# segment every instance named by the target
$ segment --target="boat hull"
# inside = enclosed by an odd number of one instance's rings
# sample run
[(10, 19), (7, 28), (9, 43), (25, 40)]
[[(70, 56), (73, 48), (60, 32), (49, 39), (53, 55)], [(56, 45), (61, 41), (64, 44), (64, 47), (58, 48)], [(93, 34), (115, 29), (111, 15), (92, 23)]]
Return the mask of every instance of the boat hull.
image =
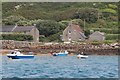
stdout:
[(33, 56), (7, 56), (8, 58), (17, 59), (31, 59), (35, 57)]
[(67, 54), (53, 54), (53, 56), (67, 56)]
[(77, 55), (77, 58), (88, 58), (88, 56), (81, 55)]

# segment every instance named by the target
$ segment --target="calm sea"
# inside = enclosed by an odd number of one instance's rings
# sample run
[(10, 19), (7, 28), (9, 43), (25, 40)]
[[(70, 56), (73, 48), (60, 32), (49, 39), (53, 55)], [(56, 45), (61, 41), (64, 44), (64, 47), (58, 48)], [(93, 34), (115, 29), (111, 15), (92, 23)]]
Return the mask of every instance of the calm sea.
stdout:
[[(5, 56), (2, 57), (2, 73), (0, 70), (0, 74), (2, 74), (2, 77), (5, 78), (11, 78), (15, 77), (20, 78), (118, 78), (118, 56), (99, 56), (93, 55), (95, 56), (90, 56), (86, 59), (77, 59), (76, 56), (68, 56), (62, 57), (44, 56), (35, 56), (35, 58), (33, 59), (14, 60), (11, 60), (9, 59)], [(1, 70), (1, 66), (0, 68)]]

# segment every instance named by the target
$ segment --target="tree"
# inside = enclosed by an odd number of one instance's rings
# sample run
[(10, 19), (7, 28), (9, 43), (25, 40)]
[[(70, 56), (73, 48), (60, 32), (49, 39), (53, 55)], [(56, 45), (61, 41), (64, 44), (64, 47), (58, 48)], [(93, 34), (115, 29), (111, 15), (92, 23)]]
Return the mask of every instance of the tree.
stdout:
[(39, 22), (36, 26), (38, 28), (41, 35), (45, 35), (46, 37), (57, 33), (60, 32), (60, 31), (65, 29), (65, 25), (61, 23), (55, 22), (57, 21), (47, 20), (43, 20)]
[(74, 15), (75, 20), (76, 19), (80, 19), (84, 20), (85, 18), (85, 21), (89, 23), (93, 23), (97, 21), (98, 17), (98, 10), (93, 8), (89, 9), (90, 8), (80, 8), (82, 9), (78, 9), (78, 10)]

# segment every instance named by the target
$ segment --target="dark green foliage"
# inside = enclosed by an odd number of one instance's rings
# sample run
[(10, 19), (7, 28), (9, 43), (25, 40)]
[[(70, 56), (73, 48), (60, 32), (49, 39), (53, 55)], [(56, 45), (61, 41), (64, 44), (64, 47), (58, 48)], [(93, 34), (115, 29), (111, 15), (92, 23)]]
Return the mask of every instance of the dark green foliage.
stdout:
[(85, 32), (85, 36), (87, 36), (87, 38), (90, 34), (90, 30), (85, 30), (84, 34)]
[(54, 16), (53, 15), (53, 20), (59, 21), (66, 20), (77, 19), (79, 18), (75, 18), (74, 15), (77, 11), (77, 9), (76, 9), (72, 8), (74, 9), (70, 9), (60, 12), (56, 12)]
[(5, 40), (11, 40), (24, 41), (29, 41), (33, 40), (33, 37), (30, 35), (18, 34), (2, 34), (1, 36), (2, 38), (0, 39)]
[(97, 21), (98, 17), (98, 10), (93, 8), (84, 8), (80, 9), (77, 9), (79, 10), (75, 13), (73, 18), (76, 19), (80, 19), (84, 20), (85, 18), (85, 21), (89, 23), (93, 23)]
[(47, 20), (43, 20), (45, 21), (40, 21), (36, 26), (38, 29), (41, 35), (45, 35), (47, 38), (49, 36), (57, 33), (60, 32), (65, 29), (66, 26), (64, 24), (56, 22), (57, 21)]
[(54, 34), (52, 35), (47, 38), (47, 39), (49, 42), (53, 41), (57, 42), (61, 42), (61, 36), (59, 36), (63, 33), (60, 32), (56, 34)]
[(48, 42), (48, 40), (44, 37), (39, 37), (39, 41), (42, 42)]
[(63, 34), (60, 32), (55, 34), (54, 34), (47, 37), (41, 37), (38, 39), (42, 42), (50, 42), (54, 41), (57, 42), (61, 42), (61, 36), (59, 36)]

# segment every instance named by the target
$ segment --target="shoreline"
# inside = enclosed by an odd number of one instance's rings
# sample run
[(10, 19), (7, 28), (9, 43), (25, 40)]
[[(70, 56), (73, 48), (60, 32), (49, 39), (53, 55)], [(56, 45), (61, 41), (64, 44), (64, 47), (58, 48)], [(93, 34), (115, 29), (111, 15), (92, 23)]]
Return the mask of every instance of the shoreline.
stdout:
[(34, 42), (20, 41), (7, 40), (3, 40), (2, 43), (3, 44), (2, 47), (1, 52), (4, 53), (8, 53), (7, 50), (11, 50), (18, 49), (22, 50), (22, 53), (32, 52), (37, 55), (41, 55), (46, 54), (53, 52), (60, 52), (62, 49), (62, 51), (66, 50), (70, 53), (76, 54), (80, 54), (82, 52), (86, 55), (119, 55), (120, 43), (102, 44), (104, 43), (98, 44), (93, 44), (89, 42), (84, 43), (80, 42), (82, 43), (68, 43), (70, 44), (62, 43), (45, 43), (37, 42), (39, 43)]
[[(102, 54), (100, 54), (99, 49), (97, 53), (93, 53), (91, 54), (91, 52), (85, 51), (85, 55), (99, 55), (103, 56), (101, 55), (106, 55), (110, 56), (114, 55), (118, 56), (120, 54), (116, 51), (113, 51), (117, 53), (113, 53), (107, 54), (109, 53), (105, 54), (100, 53)], [(33, 51), (34, 55), (39, 56), (53, 56), (47, 51), (41, 52), (37, 52)], [(1, 50), (0, 51), (1, 55), (3, 56), (7, 54), (12, 50), (8, 49), (3, 49)], [(78, 54), (73, 51), (69, 51), (70, 53), (69, 54), (70, 56), (75, 55), (76, 55)], [(21, 52), (24, 54), (28, 53), (30, 51), (23, 51), (25, 52)], [(94, 52), (94, 50), (92, 51)], [(103, 52), (103, 51), (102, 50), (102, 52)], [(87, 54), (87, 52), (88, 52), (88, 53)]]

